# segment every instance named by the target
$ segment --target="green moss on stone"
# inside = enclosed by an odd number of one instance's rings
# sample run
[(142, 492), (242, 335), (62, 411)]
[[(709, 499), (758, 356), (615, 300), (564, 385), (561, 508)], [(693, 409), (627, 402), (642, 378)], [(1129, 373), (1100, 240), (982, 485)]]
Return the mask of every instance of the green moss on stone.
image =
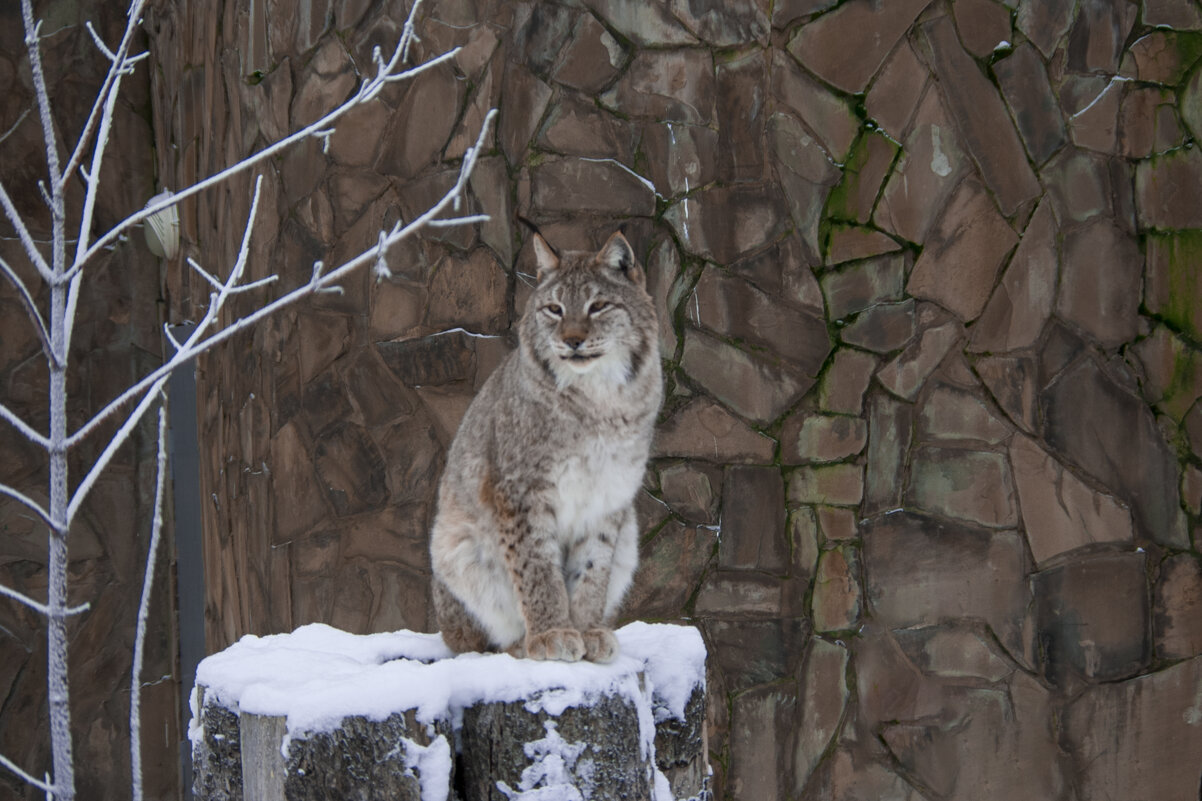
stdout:
[(1198, 342), (1202, 342), (1202, 230), (1193, 229), (1167, 233), (1150, 233), (1148, 241), (1149, 253), (1147, 303), (1150, 311), (1159, 316), (1172, 327)]

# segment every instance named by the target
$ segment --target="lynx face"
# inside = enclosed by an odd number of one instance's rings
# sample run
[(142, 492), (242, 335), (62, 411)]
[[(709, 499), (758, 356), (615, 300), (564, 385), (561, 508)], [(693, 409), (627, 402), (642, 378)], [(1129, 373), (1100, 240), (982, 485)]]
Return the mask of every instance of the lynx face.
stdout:
[(522, 324), (523, 336), (531, 345), (535, 355), (561, 388), (586, 373), (613, 383), (626, 383), (636, 374), (652, 343), (646, 341), (646, 331), (654, 328), (654, 313), (651, 301), (645, 290), (645, 277), (624, 237), (616, 233), (599, 253), (570, 252), (558, 256), (537, 236), (534, 241), (539, 265), (539, 285), (530, 299)]

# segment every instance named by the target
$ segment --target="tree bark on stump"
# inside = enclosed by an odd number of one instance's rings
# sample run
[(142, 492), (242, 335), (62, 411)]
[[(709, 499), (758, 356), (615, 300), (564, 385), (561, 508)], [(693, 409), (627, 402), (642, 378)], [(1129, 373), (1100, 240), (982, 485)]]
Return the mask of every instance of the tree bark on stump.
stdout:
[(650, 801), (653, 776), (649, 755), (639, 737), (639, 712), (633, 702), (619, 694), (606, 695), (588, 706), (570, 707), (555, 717), (545, 711), (531, 712), (529, 701), (481, 703), (464, 710), (460, 769), (463, 778), (462, 797), (474, 801), (505, 801), (522, 791), (556, 788), (564, 801)]

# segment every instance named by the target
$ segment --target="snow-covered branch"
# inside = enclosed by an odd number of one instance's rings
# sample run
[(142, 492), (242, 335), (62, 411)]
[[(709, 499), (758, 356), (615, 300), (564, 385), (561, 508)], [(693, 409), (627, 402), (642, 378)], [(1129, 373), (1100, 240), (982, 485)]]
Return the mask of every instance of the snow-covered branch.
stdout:
[(296, 143), (314, 135), (324, 135), (334, 122), (353, 108), (371, 100), (389, 83), (410, 79), (434, 67), (452, 60), (459, 53), (459, 48), (455, 48), (437, 57), (398, 73), (393, 72), (407, 57), (410, 44), (414, 36), (413, 23), (422, 1), (417, 0), (410, 11), (402, 36), (388, 62), (378, 61), (379, 70), (375, 76), (364, 82), (352, 97), (311, 124), (251, 155), (231, 166), (127, 217), (88, 247), (79, 246), (73, 264), (66, 272), (66, 277), (71, 278), (99, 251), (116, 240), (119, 236), (155, 213), (171, 207), (232, 177), (245, 171)]
[(156, 558), (160, 542), (163, 519), (163, 501), (167, 463), (166, 411), (160, 405), (158, 419), (157, 477), (154, 505), (154, 514), (137, 620), (131, 676), (131, 691), (130, 710), (132, 795), (133, 801), (142, 801), (143, 795), (141, 760), (140, 717), (140, 679), (144, 658), (144, 648), (151, 592), (153, 588)]
[(4, 274), (15, 288), (42, 347), (44, 355), (51, 359), (56, 358), (49, 340), (49, 333), (39, 310), (27, 286), (4, 259), (0, 257), (0, 273)]
[[(403, 227), (399, 223), (375, 245), (327, 273), (316, 266), (313, 275), (308, 282), (201, 340), (201, 325), (168, 361), (144, 377), (112, 401), (79, 429), (67, 438), (67, 447), (73, 447), (89, 435), (107, 419), (132, 399), (142, 396), (148, 388), (200, 354), (250, 328), (261, 320), (302, 299), (332, 287), (355, 270), (375, 260), (380, 249), (387, 249), (409, 237), (432, 222), (461, 196), (496, 115), (495, 108), (486, 116), (475, 145), (466, 151), (456, 183), (428, 210)], [(473, 220), (486, 220), (486, 215), (474, 215)]]
[(0, 754), (0, 765), (2, 765), (26, 782), (45, 792), (48, 798), (52, 798), (55, 793), (56, 788), (49, 782), (40, 780), (23, 770), (8, 758)]
[(0, 403), (0, 417), (11, 424), (27, 438), (35, 444), (44, 449), (50, 448), (50, 440), (35, 430), (11, 410), (7, 408), (4, 404)]
[(22, 243), (31, 262), (36, 268), (45, 282), (50, 283), (55, 279), (50, 267), (36, 244), (23, 219), (13, 203), (2, 181), (0, 181), (0, 204)]
[(6, 484), (0, 483), (0, 495), (4, 495), (17, 501), (23, 505), (35, 514), (45, 523), (52, 528), (59, 528), (60, 524), (55, 523), (49, 511), (45, 509), (39, 504), (31, 498), (12, 487)]

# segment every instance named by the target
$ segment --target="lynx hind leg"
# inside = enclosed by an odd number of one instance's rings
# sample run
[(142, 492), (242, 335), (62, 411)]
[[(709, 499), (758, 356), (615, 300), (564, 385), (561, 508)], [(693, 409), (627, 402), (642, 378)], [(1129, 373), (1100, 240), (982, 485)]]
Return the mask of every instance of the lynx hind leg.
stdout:
[(438, 626), (446, 646), (457, 653), (493, 651), (488, 635), (460, 601), (439, 578), (435, 577), (432, 583), (432, 592)]
[(639, 530), (635, 509), (631, 506), (621, 513), (616, 527), (616, 538), (610, 570), (602, 621), (607, 627), (612, 625), (634, 577), (638, 564), (638, 552)]

